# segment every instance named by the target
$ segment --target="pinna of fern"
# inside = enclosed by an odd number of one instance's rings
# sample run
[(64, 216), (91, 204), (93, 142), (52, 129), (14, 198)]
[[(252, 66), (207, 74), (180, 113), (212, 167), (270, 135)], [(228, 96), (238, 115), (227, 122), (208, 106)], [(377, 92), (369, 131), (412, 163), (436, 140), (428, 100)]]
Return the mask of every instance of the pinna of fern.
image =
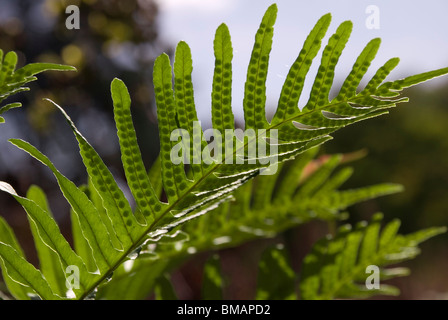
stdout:
[[(63, 194), (69, 203), (90, 250), (74, 251), (61, 233), (58, 226), (45, 207), (38, 205), (36, 200), (18, 195), (8, 183), (0, 182), (0, 189), (12, 195), (24, 208), (36, 234), (35, 241), (48, 249), (53, 269), (39, 270), (26, 261), (9, 228), (0, 239), (0, 260), (3, 273), (14, 296), (25, 299), (36, 295), (41, 299), (86, 298), (102, 283), (111, 276), (115, 269), (131, 257), (146, 243), (168, 233), (178, 226), (215, 208), (232, 197), (233, 192), (251, 178), (284, 161), (291, 159), (331, 138), (329, 134), (349, 124), (387, 113), (388, 109), (408, 100), (399, 96), (403, 89), (448, 73), (448, 67), (390, 82), (384, 82), (387, 76), (398, 63), (398, 59), (394, 58), (386, 62), (358, 94), (357, 89), (380, 45), (380, 39), (371, 40), (359, 56), (336, 97), (330, 101), (329, 94), (334, 78), (334, 70), (351, 33), (352, 23), (348, 21), (342, 23), (325, 46), (308, 102), (300, 109), (298, 103), (308, 71), (319, 50), (331, 20), (331, 14), (324, 15), (317, 23), (308, 36), (283, 85), (276, 112), (271, 122), (267, 121), (265, 113), (267, 73), (277, 9), (275, 4), (268, 8), (258, 29), (248, 69), (243, 102), (245, 129), (255, 132), (241, 140), (234, 136), (227, 140), (207, 144), (202, 128), (198, 128), (192, 81), (192, 61), (190, 49), (185, 42), (180, 42), (176, 49), (173, 69), (167, 55), (163, 54), (155, 60), (153, 75), (160, 137), (161, 185), (151, 183), (141, 156), (130, 112), (131, 100), (125, 84), (119, 79), (112, 80), (111, 91), (124, 171), (128, 185), (136, 204), (133, 208), (102, 159), (77, 128), (63, 109), (55, 104), (68, 121), (78, 142), (81, 156), (87, 171), (89, 180), (101, 200), (99, 204), (91, 201), (83, 190), (65, 177), (46, 156), (26, 141), (15, 139), (9, 141), (41, 162), (53, 172)], [(217, 30), (214, 41), (215, 67), (212, 89), (212, 124), (215, 131), (235, 130), (231, 106), (232, 61), (233, 54), (230, 34), (226, 25), (222, 24)], [(192, 142), (185, 157), (189, 160), (191, 170), (187, 174), (183, 163), (172, 163), (172, 150), (179, 147), (179, 141), (187, 132)], [(46, 275), (54, 271), (64, 275), (74, 265), (79, 271), (78, 286), (66, 291), (59, 281), (65, 277), (50, 277)], [(269, 145), (269, 152), (252, 154), (250, 147), (252, 142)], [(177, 142), (171, 139), (173, 132), (180, 132)], [(166, 202), (157, 194), (160, 187), (164, 192)], [(225, 145), (232, 145), (231, 152), (224, 152)], [(86, 264), (91, 253), (94, 264)], [(202, 157), (198, 158), (198, 148)]]

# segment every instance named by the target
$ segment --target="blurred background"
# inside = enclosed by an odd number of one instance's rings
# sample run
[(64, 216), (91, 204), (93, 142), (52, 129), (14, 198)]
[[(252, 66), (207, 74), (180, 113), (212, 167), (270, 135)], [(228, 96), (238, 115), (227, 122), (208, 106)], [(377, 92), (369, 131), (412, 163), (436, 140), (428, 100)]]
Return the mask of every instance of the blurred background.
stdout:
[[(242, 100), (246, 68), (252, 48), (253, 38), (265, 10), (274, 1), (200, 0), (0, 0), (0, 48), (6, 52), (14, 49), (19, 56), (19, 66), (33, 62), (48, 62), (74, 65), (79, 71), (67, 73), (49, 72), (39, 76), (39, 80), (30, 84), (31, 91), (18, 96), (24, 107), (5, 113), (6, 122), (0, 126), (0, 179), (11, 184), (19, 194), (24, 194), (31, 184), (38, 184), (47, 192), (56, 219), (65, 235), (70, 238), (68, 207), (50, 172), (26, 154), (6, 142), (11, 137), (25, 139), (47, 154), (61, 172), (78, 184), (85, 183), (86, 176), (73, 135), (63, 118), (44, 98), (50, 98), (63, 107), (110, 167), (118, 181), (124, 182), (114, 125), (109, 87), (114, 76), (123, 79), (130, 90), (133, 101), (133, 116), (144, 160), (149, 167), (158, 154), (158, 136), (152, 88), (152, 63), (162, 51), (172, 55), (178, 41), (184, 40), (191, 46), (194, 66), (193, 77), (198, 115), (205, 129), (210, 126), (210, 96), (214, 61), (212, 44), (215, 30), (223, 21), (229, 26), (234, 50), (233, 109), (238, 123), (243, 123)], [(396, 217), (402, 220), (402, 232), (407, 233), (426, 227), (448, 224), (448, 79), (440, 78), (405, 92), (411, 100), (386, 116), (353, 125), (336, 133), (334, 140), (326, 144), (321, 152), (336, 153), (367, 149), (367, 157), (354, 163), (355, 175), (344, 188), (357, 187), (384, 182), (402, 183), (406, 189), (403, 193), (360, 204), (350, 209), (353, 222), (369, 218), (374, 212), (383, 211), (387, 222)], [(344, 19), (354, 21), (354, 31), (337, 68), (334, 88), (338, 88), (358, 55), (371, 38), (382, 37), (382, 46), (367, 75), (366, 80), (389, 58), (398, 56), (402, 61), (389, 77), (393, 79), (448, 66), (448, 21), (445, 16), (448, 3), (442, 0), (410, 1), (320, 0), (305, 3), (292, 0), (278, 0), (278, 14), (267, 84), (267, 113), (272, 115), (283, 82), (307, 35), (319, 17), (328, 12), (333, 15), (329, 36)], [(448, 236), (444, 235), (422, 244), (423, 252), (419, 258), (406, 264), (412, 271), (412, 276), (394, 281), (402, 290), (401, 299), (448, 299)], [(13, 227), (30, 260), (38, 264), (24, 211), (8, 195), (0, 194), (0, 213)], [(240, 273), (251, 274), (256, 267), (253, 244), (248, 244), (226, 256), (230, 264), (239, 263)], [(189, 263), (176, 278), (192, 288), (184, 297), (193, 299), (196, 280), (200, 271), (194, 263)], [(80, 29), (68, 30), (65, 23), (68, 16), (64, 11), (68, 5), (77, 5), (80, 10)], [(318, 228), (298, 228), (292, 232), (292, 238), (308, 243), (321, 235)], [(235, 288), (230, 298), (248, 298), (250, 281)], [(300, 107), (306, 102), (317, 66), (315, 62), (301, 98)], [(373, 4), (378, 14), (374, 28), (368, 22), (373, 12), (367, 10)], [(301, 264), (297, 255), (293, 266)]]

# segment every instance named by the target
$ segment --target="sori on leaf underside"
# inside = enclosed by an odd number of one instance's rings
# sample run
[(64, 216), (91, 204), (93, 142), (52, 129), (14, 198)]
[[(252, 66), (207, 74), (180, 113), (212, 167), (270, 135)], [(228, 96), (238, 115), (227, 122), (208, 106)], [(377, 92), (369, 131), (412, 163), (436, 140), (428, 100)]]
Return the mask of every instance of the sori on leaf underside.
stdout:
[[(41, 262), (41, 271), (27, 261), (10, 228), (2, 219), (2, 227), (5, 231), (0, 234), (0, 261), (4, 277), (10, 291), (18, 299), (37, 297), (43, 299), (87, 298), (121, 265), (153, 242), (168, 237), (188, 220), (201, 216), (231, 199), (234, 191), (262, 171), (268, 175), (270, 166), (295, 158), (330, 139), (329, 134), (350, 124), (387, 113), (389, 109), (408, 99), (399, 95), (403, 89), (448, 73), (448, 68), (423, 73), (395, 81), (384, 81), (398, 63), (398, 58), (392, 58), (378, 70), (363, 89), (358, 92), (358, 86), (380, 47), (380, 39), (371, 40), (359, 55), (337, 95), (330, 101), (329, 94), (333, 84), (335, 68), (352, 30), (351, 21), (343, 22), (329, 39), (324, 49), (308, 102), (299, 108), (298, 103), (310, 66), (320, 50), (323, 39), (330, 24), (331, 15), (327, 14), (320, 18), (306, 39), (302, 49), (290, 69), (280, 94), (276, 111), (271, 121), (265, 119), (266, 82), (277, 8), (275, 4), (267, 9), (255, 37), (255, 42), (248, 67), (243, 100), (245, 131), (253, 130), (254, 134), (239, 139), (235, 135), (225, 141), (209, 143), (204, 139), (202, 128), (196, 135), (194, 125), (198, 120), (194, 99), (192, 77), (193, 64), (190, 49), (185, 42), (178, 43), (172, 67), (168, 55), (162, 54), (155, 61), (153, 75), (160, 141), (160, 168), (157, 176), (147, 171), (142, 159), (131, 117), (131, 98), (125, 85), (119, 78), (111, 82), (111, 92), (123, 166), (129, 188), (135, 201), (135, 207), (128, 201), (105, 163), (77, 128), (66, 112), (53, 102), (67, 120), (78, 142), (81, 156), (88, 173), (88, 180), (96, 198), (89, 197), (84, 187), (77, 186), (60, 172), (45, 155), (26, 141), (11, 138), (11, 143), (26, 152), (49, 168), (53, 173), (63, 194), (71, 206), (78, 234), (89, 246), (74, 250), (63, 236), (51, 215), (41, 193), (32, 188), (26, 197), (18, 195), (9, 184), (0, 181), (0, 189), (14, 197), (24, 208), (29, 219), (38, 251), (45, 263)], [(212, 125), (214, 130), (223, 133), (227, 130), (236, 130), (231, 106), (233, 50), (229, 30), (223, 23), (217, 28), (213, 44), (215, 63), (211, 97)], [(172, 133), (181, 129), (194, 140), (186, 155), (189, 165), (186, 171), (184, 163), (173, 163), (172, 150), (178, 147), (179, 140), (172, 140)], [(2, 88), (15, 88), (32, 78), (15, 78), (13, 71), (15, 65), (6, 56), (0, 80), (5, 81)], [(78, 286), (66, 290), (64, 273), (76, 265)], [(266, 148), (264, 156), (252, 155), (249, 147), (254, 140), (260, 145), (275, 145), (275, 148)], [(37, 70), (28, 68), (24, 74), (31, 74)], [(225, 149), (233, 152), (218, 152)]]

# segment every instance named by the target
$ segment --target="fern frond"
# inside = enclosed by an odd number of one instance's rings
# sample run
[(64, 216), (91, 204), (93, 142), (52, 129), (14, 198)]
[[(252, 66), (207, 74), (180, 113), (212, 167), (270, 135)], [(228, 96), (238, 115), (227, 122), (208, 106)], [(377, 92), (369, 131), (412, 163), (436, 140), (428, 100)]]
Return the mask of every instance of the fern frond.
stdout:
[[(12, 51), (8, 52), (3, 58), (3, 52), (0, 48), (0, 103), (11, 96), (18, 93), (29, 90), (29, 88), (23, 86), (28, 83), (37, 80), (36, 75), (42, 72), (51, 70), (58, 71), (76, 71), (74, 67), (57, 64), (43, 63), (34, 63), (28, 64), (23, 67), (16, 70), (17, 61), (18, 59), (16, 53)], [(13, 108), (21, 107), (21, 103), (14, 102), (0, 107), (0, 115)], [(0, 123), (4, 122), (4, 118), (0, 116)]]
[[(11, 139), (10, 142), (19, 148), (25, 151), (51, 169), (57, 180), (60, 188), (76, 215), (80, 225), (84, 237), (92, 249), (96, 264), (100, 272), (103, 272), (109, 268), (111, 263), (117, 258), (119, 251), (114, 248), (109, 238), (109, 234), (98, 212), (85, 193), (72, 182), (58, 171), (54, 166), (49, 159), (32, 146), (23, 140)], [(96, 269), (91, 271), (96, 271)]]
[[(2, 190), (10, 194), (24, 207), (40, 238), (57, 255), (63, 272), (70, 265), (78, 265), (80, 286), (72, 291), (77, 299), (86, 298), (124, 262), (133, 258), (150, 243), (156, 242), (186, 222), (213, 210), (231, 198), (233, 192), (257, 175), (275, 175), (282, 162), (292, 159), (330, 139), (329, 134), (347, 125), (386, 113), (388, 109), (407, 99), (398, 97), (402, 89), (447, 73), (448, 67), (395, 81), (382, 83), (396, 64), (397, 60), (391, 60), (380, 69), (365, 88), (356, 94), (357, 88), (379, 46), (379, 40), (373, 40), (360, 55), (337, 97), (330, 101), (328, 96), (333, 82), (335, 67), (351, 33), (352, 23), (347, 21), (341, 24), (324, 49), (321, 61), (308, 102), (301, 110), (297, 104), (309, 68), (320, 47), (330, 22), (330, 14), (319, 20), (307, 39), (299, 56), (293, 64), (283, 87), (278, 108), (272, 121), (267, 122), (265, 112), (267, 71), (277, 10), (276, 4), (267, 9), (256, 35), (245, 86), (244, 98), (245, 132), (234, 132), (229, 136), (219, 130), (234, 129), (230, 104), (232, 45), (227, 26), (221, 25), (217, 30), (214, 43), (215, 65), (212, 93), (213, 142), (207, 143), (206, 134), (198, 123), (193, 97), (191, 52), (187, 44), (181, 41), (176, 48), (174, 68), (167, 54), (159, 55), (154, 64), (153, 74), (160, 140), (160, 174), (152, 183), (143, 165), (130, 112), (131, 99), (124, 83), (118, 79), (112, 80), (111, 91), (123, 165), (128, 184), (137, 206), (134, 210), (101, 157), (83, 136), (65, 111), (54, 103), (67, 120), (76, 138), (92, 189), (90, 201), (84, 191), (65, 178), (41, 152), (24, 141), (12, 140), (13, 144), (29, 153), (52, 171), (79, 224), (78, 237), (83, 234), (93, 254), (89, 255), (84, 243), (78, 242), (79, 253), (71, 249), (49, 212), (30, 199), (17, 195), (9, 185), (2, 184)], [(379, 191), (375, 189), (352, 191), (342, 194), (334, 190), (348, 175), (347, 171), (323, 186), (324, 180), (340, 160), (336, 157), (324, 165), (311, 179), (301, 186), (296, 182), (292, 183), (310, 200), (299, 204), (296, 214), (300, 213), (301, 217), (295, 217), (290, 211), (294, 198), (275, 206), (276, 218), (283, 219), (284, 226), (270, 225), (272, 205), (255, 218), (252, 209), (240, 218), (232, 214), (219, 218), (215, 223), (226, 223), (219, 233), (225, 237), (202, 238), (201, 242), (216, 246), (277, 232), (293, 224), (315, 218), (335, 219), (342, 208), (359, 199), (368, 197), (381, 191), (388, 193), (397, 191), (397, 186), (381, 186)], [(0, 82), (17, 77), (17, 82), (6, 91), (6, 96), (22, 90), (22, 84), (34, 79), (32, 75), (51, 65), (31, 65), (12, 75), (16, 60), (13, 55), (5, 56)], [(30, 272), (35, 278), (22, 280), (26, 273), (8, 273), (12, 281), (26, 282), (41, 298), (57, 297), (44, 278), (38, 278), (36, 271)], [(3, 247), (5, 267), (31, 268), (19, 258), (12, 265), (11, 257), (20, 257), (14, 248), (7, 245)], [(277, 181), (276, 177), (269, 177), (267, 181), (261, 183), (272, 187), (257, 191), (255, 198), (265, 200), (275, 196), (271, 181)], [(250, 208), (250, 185), (242, 191), (239, 210)], [(225, 232), (239, 228), (239, 234), (229, 241)], [(243, 222), (242, 217), (247, 218), (247, 223), (237, 225), (233, 219)], [(160, 199), (162, 188), (167, 199), (166, 203)], [(190, 165), (191, 171), (188, 175), (184, 165)], [(318, 186), (329, 192), (318, 193)], [(161, 181), (161, 185), (153, 185), (154, 181)], [(230, 207), (226, 204), (219, 211)], [(210, 231), (218, 226), (210, 225)], [(97, 266), (95, 271), (87, 267)]]
[[(80, 286), (74, 289), (75, 294), (78, 292), (83, 292), (91, 286), (93, 277), (87, 270), (83, 261), (72, 249), (67, 241), (61, 233), (57, 224), (50, 214), (31, 200), (27, 198), (19, 196), (12, 187), (1, 181), (0, 186), (0, 190), (8, 193), (14, 197), (23, 207), (27, 214), (30, 224), (36, 228), (40, 240), (54, 252), (57, 253), (61, 269), (65, 272), (69, 266), (76, 266), (82, 272), (83, 276), (78, 278)], [(19, 261), (26, 261), (22, 259), (14, 262), (24, 266), (23, 263), (19, 263)], [(27, 279), (26, 275), (20, 274), (20, 276)], [(8, 251), (11, 257), (12, 251)], [(39, 288), (31, 287), (35, 290)], [(15, 270), (17, 268), (13, 265)], [(26, 268), (31, 270), (29, 267)]]
[[(345, 218), (345, 211), (349, 206), (362, 201), (401, 191), (401, 186), (392, 184), (383, 184), (349, 190), (337, 190), (350, 177), (352, 170), (347, 166), (336, 172), (337, 166), (342, 164), (350, 155), (341, 155), (314, 157), (319, 148), (315, 148), (284, 164), (275, 175), (261, 175), (248, 182), (233, 192), (233, 201), (227, 202), (207, 214), (175, 229), (182, 230), (188, 235), (188, 241), (168, 243), (165, 236), (159, 241), (151, 242), (142, 248), (141, 257), (131, 263), (129, 268), (120, 267), (115, 271), (113, 279), (98, 291), (102, 298), (124, 299), (117, 292), (123, 282), (135, 284), (129, 286), (134, 288), (132, 299), (142, 299), (149, 294), (152, 288), (150, 280), (154, 275), (147, 270), (168, 270), (195, 254), (211, 250), (235, 247), (245, 242), (261, 238), (270, 238), (288, 229), (316, 219), (327, 221), (337, 220)], [(320, 181), (319, 188), (315, 184), (318, 176)], [(139, 286), (143, 282), (148, 283), (147, 287)], [(310, 192), (310, 184), (316, 191)], [(134, 275), (130, 281), (126, 275)], [(321, 179), (324, 171), (326, 177)], [(305, 194), (302, 189), (309, 190)], [(300, 193), (304, 197), (297, 197)], [(126, 292), (128, 298), (130, 293)]]
[[(382, 283), (383, 280), (405, 275), (409, 273), (407, 269), (399, 268), (385, 268), (391, 265), (412, 259), (420, 252), (418, 246), (421, 242), (447, 231), (444, 227), (427, 229), (408, 235), (397, 234), (399, 223), (397, 219), (389, 223), (380, 231), (380, 226), (382, 219), (382, 214), (376, 214), (370, 223), (361, 223), (352, 231), (350, 225), (342, 226), (334, 238), (328, 237), (317, 242), (310, 253), (305, 257), (300, 280), (301, 299), (363, 298), (375, 295), (395, 295), (399, 294), (398, 288)], [(366, 285), (368, 276), (370, 275), (369, 266), (376, 266), (381, 272), (378, 276), (380, 280), (379, 288), (368, 289)]]
[[(310, 150), (296, 159), (284, 164), (275, 175), (260, 176), (233, 193), (233, 201), (202, 218), (191, 222), (185, 226), (184, 231), (191, 235), (189, 244), (197, 249), (201, 248), (192, 240), (197, 236), (204, 246), (208, 241), (208, 247), (215, 248), (234, 246), (250, 239), (261, 237), (270, 237), (290, 228), (304, 223), (314, 219), (321, 219), (325, 221), (337, 220), (345, 218), (344, 210), (353, 204), (377, 197), (400, 192), (403, 187), (395, 184), (382, 184), (350, 190), (337, 190), (350, 176), (352, 169), (346, 168), (334, 173), (337, 166), (341, 164), (342, 155), (335, 155), (320, 163), (320, 167), (303, 181), (300, 176), (305, 174), (308, 166), (314, 165), (311, 160), (317, 150)], [(275, 192), (288, 189), (288, 193)], [(221, 244), (219, 239), (229, 239)]]

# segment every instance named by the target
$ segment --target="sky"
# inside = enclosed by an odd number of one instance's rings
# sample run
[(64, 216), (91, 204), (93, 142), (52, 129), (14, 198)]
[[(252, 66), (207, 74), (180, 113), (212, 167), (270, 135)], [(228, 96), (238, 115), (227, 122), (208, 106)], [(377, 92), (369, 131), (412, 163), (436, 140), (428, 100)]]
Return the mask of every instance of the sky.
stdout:
[[(298, 54), (307, 35), (319, 18), (326, 13), (332, 13), (332, 22), (323, 43), (325, 44), (329, 37), (344, 20), (351, 20), (354, 24), (353, 31), (350, 39), (336, 69), (335, 85), (343, 80), (350, 70), (357, 56), (371, 39), (378, 37), (382, 38), (382, 45), (366, 76), (366, 81), (386, 61), (392, 57), (399, 57), (401, 62), (388, 79), (393, 80), (414, 74), (448, 66), (448, 1), (444, 0), (407, 1), (401, 0), (316, 0), (312, 1), (290, 0), (277, 0), (278, 14), (274, 30), (274, 37), (269, 66), (267, 85), (267, 106), (272, 109), (276, 105), (281, 88), (290, 66)], [(233, 111), (237, 117), (242, 117), (242, 104), (244, 83), (255, 34), (265, 11), (274, 1), (260, 0), (158, 0), (160, 8), (159, 22), (161, 35), (165, 41), (175, 46), (181, 40), (187, 41), (192, 51), (193, 61), (193, 81), (195, 88), (195, 98), (199, 119), (206, 125), (210, 123), (210, 97), (214, 63), (213, 48), (213, 39), (216, 28), (223, 22), (229, 27), (234, 51), (233, 66)], [(299, 106), (303, 106), (308, 98), (313, 79), (320, 59), (318, 54), (308, 76)], [(375, 11), (368, 11), (369, 6), (375, 6), (379, 19), (371, 20)], [(436, 79), (426, 86), (443, 85), (443, 79)], [(378, 29), (371, 28), (373, 22)], [(369, 22), (370, 29), (365, 22)]]

